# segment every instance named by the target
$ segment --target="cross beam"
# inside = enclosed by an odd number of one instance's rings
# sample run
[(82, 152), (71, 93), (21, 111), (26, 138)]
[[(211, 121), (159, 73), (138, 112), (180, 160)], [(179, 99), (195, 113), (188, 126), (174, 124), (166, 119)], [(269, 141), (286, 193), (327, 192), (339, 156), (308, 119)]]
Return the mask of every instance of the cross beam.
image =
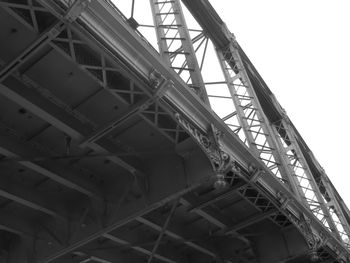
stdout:
[(0, 187), (0, 196), (8, 199), (35, 210), (39, 211), (62, 221), (67, 221), (64, 215), (54, 209), (54, 205), (48, 205), (48, 202), (45, 202), (45, 199), (34, 191), (24, 188), (17, 184), (16, 184), (14, 188), (12, 184), (6, 184), (6, 188), (2, 184)]
[(278, 212), (278, 211), (275, 210), (273, 209), (266, 212), (257, 214), (242, 220), (240, 222), (229, 227), (225, 230), (225, 234), (232, 234), (239, 230), (247, 227), (257, 223), (265, 219)]
[(122, 239), (110, 234), (105, 234), (102, 236), (116, 243), (121, 245), (130, 247), (134, 250), (140, 253), (144, 254), (148, 256), (152, 256), (162, 262), (171, 263), (176, 263), (178, 262), (169, 258), (156, 253), (153, 254), (152, 251), (151, 251), (140, 246), (136, 246)]
[[(218, 256), (214, 252), (209, 249), (202, 246), (192, 241), (188, 240), (182, 236), (176, 233), (169, 228), (164, 231), (164, 234), (170, 237), (183, 243), (189, 247), (198, 251), (213, 258), (217, 258)], [(161, 232), (163, 227), (159, 225), (144, 217), (137, 217), (136, 220), (141, 223), (159, 232)]]

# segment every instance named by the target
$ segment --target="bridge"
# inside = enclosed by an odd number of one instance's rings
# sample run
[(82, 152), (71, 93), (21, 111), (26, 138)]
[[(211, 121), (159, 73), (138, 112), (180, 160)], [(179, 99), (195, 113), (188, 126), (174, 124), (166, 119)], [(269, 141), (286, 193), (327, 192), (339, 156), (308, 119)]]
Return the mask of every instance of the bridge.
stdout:
[[(236, 39), (207, 0), (158, 0), (142, 1), (148, 6), (140, 8), (141, 1), (77, 0), (0, 0), (0, 168), (0, 263), (15, 263), (95, 263), (133, 262), (274, 263), (304, 263), (309, 262), (338, 263), (350, 262), (350, 212), (325, 172)], [(141, 21), (148, 13), (150, 20)]]

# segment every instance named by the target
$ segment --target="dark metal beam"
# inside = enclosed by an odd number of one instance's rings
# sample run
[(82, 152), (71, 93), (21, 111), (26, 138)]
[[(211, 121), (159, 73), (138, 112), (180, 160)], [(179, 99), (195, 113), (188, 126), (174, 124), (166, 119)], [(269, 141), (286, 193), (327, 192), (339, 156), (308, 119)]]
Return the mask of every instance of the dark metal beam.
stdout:
[(229, 227), (225, 230), (225, 234), (230, 234), (234, 233), (239, 230), (247, 227), (257, 223), (265, 219), (278, 212), (277, 210), (272, 209), (272, 210), (252, 216), (248, 218), (241, 220), (240, 222)]
[(127, 246), (138, 252), (139, 252), (148, 256), (153, 256), (160, 261), (170, 263), (176, 263), (178, 262), (167, 257), (163, 256), (159, 254), (154, 253), (151, 251), (139, 246), (135, 246), (128, 242), (113, 235), (109, 234), (104, 234), (102, 236), (118, 244), (125, 246)]
[[(92, 127), (80, 129), (75, 126), (75, 129), (60, 119), (61, 115), (58, 117), (49, 110), (44, 107), (43, 109), (37, 106), (39, 104), (27, 100), (28, 97), (22, 96), (24, 93), (20, 91), (16, 94), (12, 85), (7, 86), (9, 82), (14, 83), (13, 78), (9, 79), (10, 74), (17, 70), (22, 63), (30, 58), (44, 46), (52, 41), (65, 27), (64, 23), (68, 18), (70, 22), (73, 22), (82, 11), (81, 4), (83, 1), (79, 0), (74, 2), (64, 14), (59, 18), (63, 21), (57, 23), (46, 33), (42, 35), (12, 61), (8, 63), (0, 73), (1, 90), (0, 93), (6, 97), (12, 100), (16, 103), (27, 109), (49, 123), (62, 131), (72, 138), (81, 141), (86, 141), (86, 137), (94, 134)], [(140, 174), (140, 172), (117, 156), (107, 158), (127, 170), (133, 174)], [(108, 153), (109, 151), (99, 144), (94, 143), (90, 143), (86, 146), (100, 154)], [(31, 98), (38, 97), (39, 94), (31, 94)], [(71, 14), (73, 14), (73, 21), (71, 18)], [(109, 146), (109, 143), (104, 143)]]
[[(34, 162), (30, 161), (19, 161), (20, 164), (40, 174), (45, 176), (58, 183), (67, 187), (75, 190), (94, 199), (101, 200), (103, 196), (95, 185), (79, 177), (74, 173), (68, 170), (63, 168), (52, 161), (47, 160), (44, 164), (38, 164)], [(7, 136), (0, 135), (0, 154), (8, 157), (21, 159), (23, 155), (24, 156), (34, 156), (41, 155), (32, 149), (30, 149), (22, 143), (16, 141)]]
[(18, 184), (14, 185), (10, 183), (3, 184), (3, 179), (0, 186), (0, 196), (6, 198), (22, 205), (41, 212), (63, 221), (66, 221), (66, 219), (62, 212), (58, 212), (57, 209), (53, 209), (54, 205), (49, 205), (45, 198), (39, 195), (34, 191), (30, 189), (22, 187)]
[[(194, 212), (202, 217), (209, 222), (216, 226), (221, 230), (219, 231), (226, 231), (224, 230), (228, 228), (233, 224), (232, 220), (228, 219), (227, 217), (223, 216), (220, 210), (215, 208), (216, 207), (203, 207), (205, 208), (193, 210), (195, 211)], [(181, 203), (186, 206), (190, 206), (195, 202), (193, 198), (186, 196), (186, 198), (181, 198)], [(249, 240), (243, 236), (237, 233), (236, 234), (238, 239), (242, 241), (246, 244), (249, 245), (251, 244), (250, 240)]]
[(7, 212), (6, 214), (2, 213), (0, 219), (0, 230), (2, 230), (13, 234), (17, 236), (25, 238), (36, 239), (40, 241), (46, 241), (46, 243), (51, 241), (53, 240), (49, 238), (42, 233), (38, 233), (37, 229), (33, 227), (36, 222), (33, 222), (20, 217), (18, 215)]
[[(222, 213), (218, 210), (211, 207), (206, 207), (202, 209), (198, 209), (194, 210), (194, 212), (203, 217), (203, 218), (221, 229), (225, 229), (230, 225), (232, 224), (230, 220), (222, 215)], [(196, 203), (193, 200), (189, 201), (189, 197), (186, 196), (185, 198), (181, 198), (180, 202), (184, 205), (188, 207), (192, 207), (192, 203)]]
[(177, 199), (172, 206), (172, 207), (168, 216), (160, 232), (152, 250), (151, 254), (148, 259), (147, 263), (151, 263), (156, 254), (156, 252), (161, 241), (164, 235), (166, 230), (167, 230), (169, 223), (174, 214), (177, 207), (178, 203), (179, 200)]
[(38, 263), (48, 263), (78, 249), (83, 246), (116, 229), (162, 206), (169, 201), (174, 200), (193, 190), (209, 179), (203, 177), (203, 181), (199, 181), (186, 188), (185, 187), (186, 182), (183, 182), (183, 186), (179, 186), (166, 190), (169, 192), (164, 193), (156, 181), (150, 181), (150, 188), (154, 189), (152, 200), (146, 205), (143, 199), (141, 198), (136, 199), (131, 202), (123, 203), (119, 207), (114, 217), (110, 219), (106, 225), (97, 225), (87, 229), (80, 229), (79, 232), (73, 240), (71, 240), (69, 245), (59, 246), (53, 251), (48, 253), (44, 248), (37, 248), (40, 253), (38, 260)]
[[(72, 138), (82, 142), (88, 136), (93, 133), (93, 128), (82, 124), (66, 111), (43, 97), (34, 91), (29, 89), (19, 81), (12, 77), (8, 77), (0, 86), (0, 93), (9, 99), (27, 109), (37, 116), (63, 132)], [(117, 152), (117, 149), (113, 149), (108, 141), (100, 139), (98, 143), (93, 143), (89, 144), (89, 148), (100, 154), (107, 154), (111, 152)], [(116, 156), (112, 156), (107, 158), (133, 174), (135, 174), (140, 171)]]
[[(192, 241), (188, 240), (187, 239), (168, 228), (164, 232), (164, 234), (188, 246), (189, 247), (198, 251), (213, 258), (218, 258), (218, 256), (213, 252), (209, 249), (202, 246)], [(155, 230), (161, 232), (162, 230), (162, 226), (155, 223), (150, 220), (145, 218), (146, 217), (137, 217), (136, 220), (141, 223), (142, 223)]]
[(119, 126), (123, 123), (130, 119), (137, 114), (142, 110), (148, 107), (153, 101), (153, 99), (144, 99), (132, 105), (125, 110), (114, 120), (108, 124), (101, 127), (96, 131), (92, 134), (85, 138), (83, 142), (79, 143), (81, 147), (86, 147), (90, 144), (94, 143), (98, 140), (110, 133)]
[[(23, 51), (14, 59), (3, 68), (0, 72), (0, 83), (14, 72), (24, 63), (30, 59), (46, 45), (48, 44), (56, 37), (60, 34), (60, 32), (66, 28), (65, 22), (69, 22), (71, 23), (75, 21), (85, 9), (88, 1), (84, 0), (75, 0), (68, 8), (66, 12), (62, 15), (58, 21), (57, 21), (51, 26)], [(32, 3), (28, 3), (28, 7), (32, 12), (32, 18), (36, 18), (34, 10), (39, 7), (34, 7)], [(12, 7), (11, 3), (2, 3), (3, 6), (8, 7)], [(38, 27), (36, 24), (32, 30), (37, 31)], [(27, 7), (24, 5), (17, 5), (21, 8)], [(26, 23), (25, 20), (21, 22)]]
[(54, 24), (47, 32), (41, 35), (23, 51), (14, 59), (2, 68), (0, 72), (0, 83), (13, 73), (20, 68), (21, 65), (26, 62), (33, 57), (37, 53), (46, 45), (53, 39), (65, 28), (65, 24), (63, 22), (59, 21)]
[(189, 212), (192, 212), (198, 209), (201, 209), (212, 204), (228, 197), (229, 197), (235, 193), (236, 193), (237, 189), (247, 184), (247, 182), (243, 180), (231, 187), (227, 190), (218, 194), (213, 197), (211, 197), (206, 200), (202, 200), (191, 205)]
[(87, 250), (77, 250), (70, 254), (72, 255), (68, 255), (61, 261), (57, 262), (72, 263), (105, 263), (128, 262), (140, 262), (142, 259), (141, 255), (137, 255), (129, 253), (122, 253), (117, 250), (118, 249), (108, 250), (109, 251), (103, 250), (99, 251), (93, 249), (89, 250), (85, 249)]

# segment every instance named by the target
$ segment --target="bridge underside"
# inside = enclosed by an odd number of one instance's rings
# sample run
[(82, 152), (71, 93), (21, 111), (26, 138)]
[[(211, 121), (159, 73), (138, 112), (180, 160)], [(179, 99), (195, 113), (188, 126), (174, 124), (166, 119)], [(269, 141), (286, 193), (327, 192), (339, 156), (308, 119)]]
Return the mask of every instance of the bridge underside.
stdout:
[[(270, 199), (269, 194), (238, 174), (231, 172), (226, 175), (227, 188), (214, 188), (215, 178), (210, 161), (196, 142), (181, 126), (174, 115), (179, 109), (162, 95), (170, 87), (161, 84), (157, 86), (138, 72), (119, 53), (104, 48), (99, 38), (93, 35), (82, 21), (62, 22), (55, 13), (35, 1), (0, 1), (0, 170), (0, 262), (166, 262), (267, 262), (311, 262), (309, 248), (301, 232), (280, 210), (280, 204)], [(336, 262), (332, 253), (323, 247), (319, 251), (323, 262)], [(132, 60), (137, 62), (137, 52)]]

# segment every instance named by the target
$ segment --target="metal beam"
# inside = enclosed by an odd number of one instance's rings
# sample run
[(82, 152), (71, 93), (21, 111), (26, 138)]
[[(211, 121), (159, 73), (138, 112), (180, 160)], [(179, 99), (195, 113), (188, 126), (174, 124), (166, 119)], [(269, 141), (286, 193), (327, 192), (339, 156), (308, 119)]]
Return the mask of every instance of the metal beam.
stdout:
[(154, 246), (152, 250), (151, 254), (148, 259), (147, 263), (151, 263), (156, 254), (156, 252), (166, 230), (167, 229), (171, 219), (173, 216), (177, 207), (178, 203), (179, 200), (177, 199), (174, 203), (168, 216), (161, 230)]
[[(194, 249), (200, 252), (213, 258), (217, 258), (218, 256), (213, 252), (209, 249), (202, 246), (192, 241), (188, 240), (182, 236), (172, 231), (169, 228), (164, 231), (164, 234)], [(157, 231), (161, 232), (162, 230), (162, 226), (155, 223), (150, 220), (149, 220), (144, 217), (137, 217), (135, 220), (146, 225), (151, 228)]]
[(135, 254), (127, 253), (122, 253), (120, 252), (115, 249), (107, 251), (105, 250), (99, 251), (95, 250), (91, 249), (93, 250), (79, 250), (75, 251), (68, 256), (63, 259), (65, 260), (60, 262), (71, 263), (105, 263), (128, 262), (138, 262), (142, 259), (141, 258), (138, 254), (136, 258)]
[(242, 181), (235, 185), (229, 188), (227, 191), (220, 193), (217, 195), (213, 197), (211, 197), (206, 200), (202, 200), (191, 205), (189, 212), (192, 212), (196, 210), (201, 209), (208, 206), (212, 204), (228, 197), (236, 193), (237, 189), (247, 184), (247, 182), (242, 180)]
[[(76, 0), (70, 8), (59, 18), (63, 20), (55, 24), (51, 30), (41, 36), (23, 52), (21, 53), (2, 70), (0, 75), (1, 89), (0, 94), (1, 94), (27, 109), (52, 125), (65, 133), (72, 138), (77, 140), (84, 141), (86, 136), (93, 134), (93, 130), (91, 127), (80, 129), (78, 128), (74, 129), (68, 124), (56, 117), (56, 113), (51, 115), (51, 112), (36, 106), (39, 104), (27, 100), (28, 97), (22, 96), (25, 92), (21, 91), (17, 93), (13, 92), (13, 85), (7, 83), (14, 83), (14, 78), (8, 79), (9, 76), (25, 61), (29, 59), (46, 44), (50, 43), (52, 39), (56, 37), (65, 27), (64, 22), (68, 17), (70, 22), (72, 22), (77, 18), (76, 14), (80, 15), (83, 10), (82, 7), (86, 7), (86, 0)], [(133, 174), (140, 174), (140, 172), (117, 156), (107, 158), (113, 162), (127, 170)], [(87, 146), (97, 152), (102, 154), (110, 152), (102, 146), (95, 143), (92, 143)], [(32, 99), (39, 98), (38, 94), (30, 94)], [(74, 20), (71, 20), (70, 14), (72, 13)], [(104, 143), (109, 146), (110, 147), (108, 142)], [(16, 85), (19, 85), (18, 80)], [(70, 117), (71, 121), (74, 118)], [(29, 93), (33, 93), (31, 90)]]
[[(191, 105), (187, 105), (187, 102), (191, 102), (189, 101), (193, 99), (191, 98), (186, 98), (186, 95), (188, 95), (188, 93), (184, 92), (182, 96), (178, 94), (182, 92), (173, 91), (174, 94), (179, 96), (176, 98), (174, 95), (173, 100), (175, 103), (178, 98), (178, 102), (180, 101), (178, 104), (174, 103), (176, 105), (180, 105), (180, 103), (187, 112), (187, 115), (193, 115), (190, 119), (196, 120), (199, 125), (203, 128), (207, 126), (206, 124), (215, 118), (212, 116), (205, 110), (201, 113), (200, 107), (196, 110), (193, 110), (195, 107), (190, 106), (196, 104), (188, 103)], [(249, 155), (249, 151), (245, 151), (248, 152), (247, 156), (245, 156), (245, 152), (243, 148), (238, 147), (233, 149), (236, 149), (234, 150), (231, 149), (232, 152), (236, 152), (232, 155), (239, 155), (241, 161), (243, 160), (245, 161), (251, 158), (251, 159), (255, 160), (254, 159), (251, 155)], [(224, 144), (224, 146), (230, 148), (229, 146), (233, 146), (234, 143), (229, 143), (227, 142), (231, 140), (236, 143), (232, 137), (233, 136), (229, 136), (225, 137), (227, 138)], [(272, 178), (271, 180), (266, 180), (269, 184), (273, 185), (274, 182)], [(133, 61), (133, 57), (130, 56), (128, 59), (132, 64)], [(302, 210), (301, 206), (300, 205), (296, 205), (297, 208), (298, 206), (298, 210)], [(148, 63), (154, 67), (156, 65), (151, 63), (153, 62)], [(319, 230), (320, 226), (316, 224), (318, 223), (314, 223), (318, 228)], [(119, 37), (124, 38), (124, 35), (120, 34), (121, 36)], [(194, 116), (195, 114), (194, 113), (198, 114), (200, 116)], [(97, 13), (97, 11), (96, 13), (92, 13), (96, 16), (99, 16), (95, 14)], [(103, 35), (104, 34), (101, 30), (101, 34)], [(144, 68), (148, 69), (146, 65)], [(188, 113), (192, 110), (194, 111), (190, 113)], [(208, 114), (209, 115), (205, 114), (203, 113), (208, 113)], [(95, 23), (89, 23), (91, 24), (89, 25), (93, 24)], [(184, 99), (181, 102), (180, 100)], [(239, 143), (237, 143), (238, 145), (239, 147)], [(278, 188), (274, 188), (272, 189), (276, 189)], [(123, 54), (123, 52), (120, 53)], [(146, 72), (148, 71), (147, 69)], [(187, 106), (189, 107), (184, 107)]]
[[(208, 221), (221, 229), (224, 229), (228, 227), (232, 223), (227, 218), (222, 216), (220, 211), (214, 210), (214, 208), (210, 207), (206, 207), (202, 209), (197, 209), (193, 211)], [(191, 207), (192, 203), (194, 203), (194, 201), (188, 201), (189, 197), (186, 196), (185, 198), (181, 198), (180, 202), (184, 205), (188, 207)]]
[[(203, 207), (205, 208), (193, 210), (195, 211), (194, 212), (202, 217), (206, 220), (221, 229), (220, 230), (220, 231), (224, 231), (232, 225), (233, 225), (233, 222), (224, 216), (222, 214), (220, 210), (213, 207)], [(191, 204), (195, 202), (191, 199), (193, 198), (185, 197), (187, 198), (181, 198), (180, 202), (184, 205), (187, 206), (191, 206)], [(238, 233), (235, 234), (237, 234), (237, 238), (245, 243), (245, 244), (250, 245), (251, 243), (248, 239)]]
[[(27, 109), (37, 116), (63, 132), (72, 138), (81, 141), (94, 132), (92, 128), (82, 124), (63, 109), (51, 102), (47, 100), (39, 94), (34, 91), (29, 89), (19, 81), (12, 77), (8, 77), (0, 86), (0, 93), (9, 99)], [(110, 143), (107, 141), (99, 140), (99, 144), (95, 143), (89, 144), (89, 148), (101, 154), (104, 154), (116, 151), (116, 149), (111, 149)], [(138, 170), (127, 163), (117, 156), (112, 156), (107, 158), (120, 166), (132, 173), (135, 174)]]
[(33, 227), (36, 222), (34, 222), (30, 221), (18, 216), (19, 215), (15, 214), (9, 212), (5, 214), (3, 213), (2, 212), (0, 219), (0, 230), (2, 230), (16, 235), (17, 236), (25, 238), (36, 239), (39, 241), (45, 241), (46, 245), (49, 242), (53, 242), (55, 241), (42, 233), (40, 233)]
[(18, 203), (22, 205), (41, 212), (63, 221), (67, 221), (63, 214), (57, 211), (52, 207), (56, 207), (53, 205), (49, 205), (42, 196), (38, 195), (38, 193), (27, 188), (22, 187), (18, 184), (14, 185), (7, 182), (5, 187), (3, 184), (3, 179), (2, 181), (2, 185), (0, 185), (0, 196), (8, 199)]
[(59, 21), (54, 24), (47, 32), (41, 35), (23, 51), (14, 59), (5, 66), (4, 67), (0, 72), (0, 83), (17, 70), (18, 70), (21, 65), (26, 62), (30, 59), (36, 54), (46, 45), (53, 39), (65, 28), (65, 24), (63, 22)]
[(137, 103), (132, 105), (129, 107), (124, 111), (114, 120), (108, 124), (101, 127), (95, 132), (86, 138), (84, 140), (80, 145), (82, 147), (86, 147), (90, 144), (94, 143), (98, 140), (110, 133), (119, 126), (123, 123), (130, 119), (137, 114), (142, 110), (148, 106), (153, 100), (154, 99), (144, 99)]
[(247, 227), (257, 223), (265, 219), (278, 212), (279, 211), (274, 210), (270, 210), (270, 211), (264, 213), (260, 213), (256, 215), (252, 216), (242, 220), (240, 220), (240, 222), (229, 227), (225, 230), (225, 234), (232, 234), (239, 230)]
[[(118, 244), (132, 248), (132, 249), (148, 256), (150, 256), (153, 254), (152, 251), (150, 251), (142, 247), (138, 246), (134, 246), (130, 243), (113, 235), (109, 234), (104, 234), (102, 236)], [(154, 254), (153, 257), (163, 262), (170, 263), (177, 263), (177, 261), (175, 261), (159, 254)]]
[[(19, 161), (20, 164), (60, 184), (66, 186), (64, 187), (70, 188), (90, 197), (98, 200), (102, 200), (102, 195), (98, 189), (95, 185), (79, 178), (76, 174), (66, 169), (64, 169), (52, 161), (48, 160), (43, 164), (38, 164), (34, 162), (30, 161)], [(15, 158), (22, 158), (22, 156), (35, 156), (40, 155), (35, 151), (25, 146), (25, 144), (16, 141), (12, 139), (8, 136), (4, 136), (0, 135), (0, 154), (8, 157)]]
[(169, 86), (169, 82), (164, 80), (156, 89), (153, 94), (150, 98), (148, 97), (143, 99), (136, 103), (131, 105), (126, 109), (116, 118), (108, 124), (102, 127), (91, 135), (84, 139), (84, 141), (79, 145), (82, 147), (87, 147), (111, 132), (123, 123), (146, 109), (158, 99), (158, 96), (163, 96), (161, 95)]
[[(46, 45), (52, 41), (56, 37), (60, 34), (60, 32), (66, 28), (65, 21), (72, 23), (78, 18), (87, 6), (89, 0), (75, 0), (69, 7), (65, 14), (61, 17), (60, 21), (58, 21), (53, 25), (48, 28), (45, 33), (42, 34), (31, 44), (14, 59), (3, 68), (0, 72), (0, 83), (14, 72), (24, 63), (30, 59)], [(34, 31), (35, 29), (38, 27), (34, 27)], [(6, 6), (6, 3), (3, 5)]]
[[(172, 177), (168, 179), (171, 183), (171, 179), (176, 180), (176, 183), (172, 183), (173, 187), (171, 188), (163, 189), (159, 184), (158, 180), (150, 180), (149, 184), (150, 189), (154, 189), (152, 196), (146, 204), (142, 198), (135, 199), (131, 202), (121, 202), (114, 216), (108, 220), (106, 224), (102, 225), (94, 225), (84, 229), (80, 229), (73, 240), (71, 240), (69, 245), (64, 245), (56, 247), (54, 251), (46, 251), (45, 248), (38, 247), (36, 251), (40, 251), (40, 255), (38, 255), (38, 263), (47, 263), (57, 259), (73, 251), (74, 251), (108, 233), (156, 209), (161, 207), (166, 203), (170, 202), (192, 191), (208, 181), (208, 177), (195, 180), (189, 187), (186, 187), (186, 180), (183, 176), (179, 185), (179, 178)], [(198, 175), (190, 174), (190, 178), (197, 178)]]

